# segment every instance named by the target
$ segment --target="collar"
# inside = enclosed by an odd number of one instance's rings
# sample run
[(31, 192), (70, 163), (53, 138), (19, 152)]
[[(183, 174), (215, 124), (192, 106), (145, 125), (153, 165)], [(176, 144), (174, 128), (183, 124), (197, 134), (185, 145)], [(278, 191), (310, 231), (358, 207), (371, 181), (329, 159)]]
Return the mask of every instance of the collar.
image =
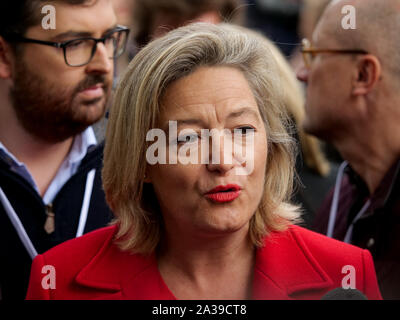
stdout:
[(383, 178), (379, 185), (375, 191), (371, 196), (369, 193), (368, 188), (362, 178), (352, 169), (350, 165), (346, 168), (346, 172), (349, 177), (349, 182), (356, 187), (358, 192), (360, 196), (366, 197), (370, 197), (371, 201), (370, 209), (373, 211), (380, 208), (384, 207), (389, 199), (393, 190), (394, 184), (399, 180), (400, 176), (400, 159), (398, 159), (391, 167), (387, 172)]
[(78, 284), (105, 292), (98, 298), (103, 300), (114, 299), (141, 300), (151, 300), (155, 299), (166, 300), (176, 300), (164, 282), (159, 272), (155, 254), (146, 256), (139, 254), (131, 254), (125, 251), (121, 251), (113, 241), (118, 228), (114, 226), (112, 231), (105, 240), (103, 246), (87, 265), (76, 275), (75, 280)]
[(35, 189), (36, 185), (33, 178), (24, 163), (20, 162), (0, 141), (0, 160), (4, 161), (9, 168), (14, 172), (18, 174), (31, 184)]
[(303, 291), (322, 290), (331, 287), (333, 283), (332, 279), (328, 276), (311, 253), (297, 231), (299, 227), (295, 226), (291, 226), (286, 232), (276, 232), (266, 237), (264, 247), (257, 251), (255, 271), (255, 276), (253, 286), (253, 298), (261, 300), (292, 299)]
[[(324, 271), (310, 252), (301, 238), (296, 232), (297, 227), (291, 226), (288, 231), (274, 233), (266, 238), (264, 247), (257, 250), (253, 284), (253, 299), (264, 300), (270, 299), (281, 300), (291, 299), (301, 292), (313, 290), (322, 290), (332, 286), (333, 282)], [(155, 255), (146, 256), (131, 254), (120, 251), (112, 241), (116, 228), (108, 238), (103, 246), (89, 263), (76, 276), (75, 281), (84, 286), (104, 291), (104, 295), (99, 299), (130, 299), (147, 300), (158, 299), (163, 300), (176, 299), (164, 282), (159, 272)]]
[[(81, 133), (77, 135), (74, 139), (70, 152), (67, 157), (69, 163), (75, 163), (81, 161), (85, 156), (88, 152), (90, 147), (97, 145), (97, 141), (92, 127), (88, 127)], [(20, 162), (0, 141), (0, 157), (8, 164), (13, 167), (25, 167), (24, 163)]]
[(86, 155), (91, 147), (96, 145), (97, 141), (92, 127), (88, 127), (85, 131), (75, 137), (74, 141), (69, 154), (66, 159), (69, 164), (73, 164), (80, 163), (81, 161)]

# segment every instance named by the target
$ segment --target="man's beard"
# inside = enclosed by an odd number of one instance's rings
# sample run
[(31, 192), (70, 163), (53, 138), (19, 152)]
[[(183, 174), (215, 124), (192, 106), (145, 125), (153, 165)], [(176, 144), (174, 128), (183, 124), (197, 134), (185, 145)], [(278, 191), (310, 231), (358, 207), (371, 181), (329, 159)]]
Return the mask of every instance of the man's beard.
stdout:
[[(80, 133), (103, 117), (105, 112), (110, 85), (110, 82), (102, 75), (89, 75), (72, 89), (70, 88), (60, 88), (60, 84), (52, 84), (47, 81), (39, 74), (33, 74), (23, 62), (16, 66), (16, 71), (14, 79), (14, 85), (10, 91), (10, 95), (17, 118), (26, 131), (43, 141), (53, 143), (61, 142)], [(77, 96), (79, 92), (97, 84), (102, 84), (106, 96), (82, 102), (77, 101)]]

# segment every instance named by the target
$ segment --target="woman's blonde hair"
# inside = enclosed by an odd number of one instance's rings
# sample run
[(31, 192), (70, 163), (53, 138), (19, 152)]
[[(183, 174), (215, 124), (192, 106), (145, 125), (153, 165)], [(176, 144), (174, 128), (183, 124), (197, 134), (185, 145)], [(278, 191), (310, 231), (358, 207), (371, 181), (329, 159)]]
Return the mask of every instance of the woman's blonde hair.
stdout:
[(202, 23), (197, 23), (173, 30), (163, 37), (152, 42), (139, 52), (130, 64), (126, 73), (117, 88), (107, 129), (104, 158), (103, 183), (107, 201), (116, 216), (114, 223), (118, 224), (117, 242), (122, 250), (129, 250), (135, 253), (152, 253), (159, 243), (163, 229), (162, 216), (151, 184), (144, 183), (146, 164), (146, 150), (149, 145), (146, 141), (146, 133), (157, 126), (160, 112), (160, 101), (171, 83), (192, 73), (201, 66), (230, 66), (243, 72), (254, 94), (267, 132), (268, 150), (264, 191), (259, 207), (251, 219), (249, 233), (255, 246), (262, 246), (264, 237), (272, 231), (282, 231), (299, 218), (298, 208), (289, 204), (293, 185), (295, 150), (294, 144), (287, 131), (290, 123), (282, 105), (282, 94), (277, 67), (271, 52), (253, 36), (238, 28), (226, 24), (214, 25)]
[(259, 41), (265, 45), (272, 53), (276, 61), (284, 90), (284, 93), (282, 105), (286, 108), (286, 111), (296, 124), (296, 131), (300, 144), (301, 150), (305, 164), (316, 173), (322, 176), (328, 175), (330, 171), (330, 165), (321, 149), (319, 140), (305, 132), (302, 127), (302, 124), (305, 118), (305, 111), (304, 107), (305, 103), (304, 92), (291, 67), (277, 46), (267, 38), (260, 34), (249, 30), (250, 33), (254, 33), (254, 36), (259, 37)]

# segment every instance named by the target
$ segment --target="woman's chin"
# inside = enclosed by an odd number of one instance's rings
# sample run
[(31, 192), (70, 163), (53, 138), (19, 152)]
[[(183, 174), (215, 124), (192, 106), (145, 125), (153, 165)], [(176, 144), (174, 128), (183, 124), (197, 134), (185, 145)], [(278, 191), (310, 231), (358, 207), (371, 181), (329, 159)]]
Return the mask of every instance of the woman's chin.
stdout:
[(198, 225), (198, 230), (200, 230), (202, 234), (206, 234), (218, 236), (227, 235), (238, 232), (245, 229), (248, 230), (248, 226), (249, 224), (248, 220), (236, 219), (228, 219), (221, 217), (213, 217), (212, 220), (205, 221)]

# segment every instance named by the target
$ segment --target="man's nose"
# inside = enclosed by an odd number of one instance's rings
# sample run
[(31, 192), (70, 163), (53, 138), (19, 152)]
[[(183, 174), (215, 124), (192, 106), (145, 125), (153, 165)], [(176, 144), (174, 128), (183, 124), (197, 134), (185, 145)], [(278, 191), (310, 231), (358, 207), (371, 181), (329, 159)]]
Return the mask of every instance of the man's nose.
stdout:
[(107, 49), (103, 43), (98, 43), (97, 46), (95, 53), (91, 61), (87, 64), (86, 71), (88, 73), (108, 74), (108, 73), (112, 72), (113, 68), (113, 59), (110, 59)]
[(302, 65), (296, 72), (297, 79), (303, 82), (307, 83), (309, 74), (309, 69), (304, 65)]

